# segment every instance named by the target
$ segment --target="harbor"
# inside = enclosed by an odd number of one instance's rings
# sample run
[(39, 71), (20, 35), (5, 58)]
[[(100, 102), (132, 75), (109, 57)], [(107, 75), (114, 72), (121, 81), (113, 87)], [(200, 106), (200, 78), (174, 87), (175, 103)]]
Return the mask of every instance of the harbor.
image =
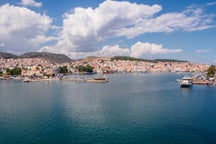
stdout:
[(75, 77), (67, 76), (63, 76), (61, 77), (57, 77), (47, 78), (31, 77), (0, 77), (0, 80), (9, 81), (20, 81), (25, 83), (34, 82), (52, 81), (60, 81), (77, 82), (83, 82), (100, 83), (104, 83), (109, 82), (108, 78), (100, 77), (91, 78), (89, 77)]
[[(109, 82), (109, 80), (106, 75), (87, 76), (81, 75), (68, 75), (64, 76), (62, 75), (58, 75), (60, 76), (48, 77), (32, 77), (18, 76), (12, 77), (14, 76), (2, 76), (1, 75), (0, 80), (13, 81), (19, 81), (27, 83), (30, 82), (35, 82), (52, 81), (59, 81), (78, 82), (83, 82), (100, 83), (104, 83)], [(209, 78), (204, 74), (197, 74), (193, 76), (184, 75), (181, 79), (176, 79), (176, 83), (177, 82), (183, 87), (190, 87), (193, 85), (216, 85), (216, 79), (214, 78)], [(192, 73), (187, 73), (190, 74)]]
[(181, 87), (191, 87), (193, 85), (216, 85), (216, 79), (214, 78), (209, 78), (203, 74), (198, 74), (200, 75), (191, 76), (193, 77), (187, 76), (187, 75), (182, 78), (183, 79), (179, 79), (175, 80), (180, 84)]

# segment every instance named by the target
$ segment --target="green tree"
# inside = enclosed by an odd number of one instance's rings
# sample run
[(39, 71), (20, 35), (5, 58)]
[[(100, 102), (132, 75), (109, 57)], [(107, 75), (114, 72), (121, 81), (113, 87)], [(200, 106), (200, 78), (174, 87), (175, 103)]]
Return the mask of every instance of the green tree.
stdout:
[(81, 65), (77, 66), (76, 65), (76, 69), (80, 72), (85, 72), (86, 70), (85, 66)]
[(89, 65), (85, 66), (81, 65), (77, 66), (76, 65), (76, 69), (80, 72), (89, 72), (89, 73), (93, 72), (93, 67)]
[(6, 73), (9, 75), (15, 76), (16, 75), (21, 75), (22, 71), (22, 69), (18, 67), (13, 68), (15, 69), (11, 69), (7, 68), (6, 71)]
[(8, 67), (6, 70), (6, 74), (9, 75), (10, 75), (10, 69)]
[(59, 73), (63, 73), (64, 74), (68, 73), (68, 69), (67, 66), (63, 66), (61, 67), (60, 65), (59, 69)]
[(213, 65), (211, 65), (207, 70), (207, 76), (210, 77), (214, 77), (216, 73), (216, 67)]
[(14, 75), (21, 75), (22, 71), (22, 69), (18, 67), (17, 67), (13, 69), (14, 71)]
[(93, 67), (89, 65), (87, 65), (86, 68), (86, 72), (90, 72), (89, 73), (93, 72)]

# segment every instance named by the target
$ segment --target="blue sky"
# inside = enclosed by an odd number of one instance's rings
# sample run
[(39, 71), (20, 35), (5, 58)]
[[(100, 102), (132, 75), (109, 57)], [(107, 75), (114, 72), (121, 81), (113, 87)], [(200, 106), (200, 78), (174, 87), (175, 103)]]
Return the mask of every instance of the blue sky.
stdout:
[(41, 51), (65, 54), (73, 59), (82, 58), (88, 56), (108, 56), (123, 55), (141, 58), (153, 59), (158, 58), (168, 58), (184, 60), (201, 63), (216, 64), (216, 59), (215, 55), (216, 51), (216, 1), (212, 0), (189, 0), (185, 1), (179, 0), (166, 1), (162, 0), (132, 0), (126, 1), (120, 0), (116, 1), (112, 0), (77, 1), (67, 0), (62, 1), (58, 0), (0, 0), (0, 51), (18, 54), (31, 51)]

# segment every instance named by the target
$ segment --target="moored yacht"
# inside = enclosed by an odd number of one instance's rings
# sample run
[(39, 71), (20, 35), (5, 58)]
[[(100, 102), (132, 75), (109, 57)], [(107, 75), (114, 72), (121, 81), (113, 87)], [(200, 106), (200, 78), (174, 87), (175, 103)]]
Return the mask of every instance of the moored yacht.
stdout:
[(181, 87), (191, 87), (193, 85), (192, 78), (190, 77), (186, 76), (184, 77), (183, 77), (179, 83), (180, 83)]

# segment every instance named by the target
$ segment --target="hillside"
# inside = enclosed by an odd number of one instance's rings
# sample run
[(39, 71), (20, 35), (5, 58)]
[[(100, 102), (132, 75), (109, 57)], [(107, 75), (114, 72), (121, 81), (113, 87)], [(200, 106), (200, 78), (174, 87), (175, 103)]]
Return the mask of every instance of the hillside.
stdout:
[[(0, 58), (8, 59), (11, 58), (43, 58), (51, 62), (52, 63), (56, 64), (57, 63), (62, 63), (69, 62), (74, 61), (68, 57), (67, 56), (62, 54), (58, 54), (43, 52), (28, 52), (23, 54), (19, 56), (15, 55), (10, 53), (0, 52)], [(143, 61), (156, 63), (159, 62), (187, 62), (187, 61), (171, 59), (152, 59), (154, 60), (146, 59), (137, 58), (125, 56), (115, 56), (110, 59), (112, 60), (110, 61), (117, 60), (121, 60), (138, 61)], [(76, 60), (79, 61), (87, 61), (85, 62), (91, 61), (95, 59), (109, 59), (111, 58), (105, 57), (97, 57), (91, 56), (89, 57), (85, 57), (87, 58)]]
[(18, 58), (18, 56), (10, 53), (0, 52), (0, 58), (8, 59), (11, 58)]
[(155, 59), (152, 61), (161, 62), (189, 62), (184, 60), (183, 60), (169, 59)]
[(61, 54), (57, 54), (44, 52), (27, 52), (29, 53), (25, 53), (19, 56), (19, 58), (43, 58), (53, 63), (61, 63), (70, 62), (73, 60), (71, 59), (65, 55)]
[(111, 60), (111, 61), (116, 60), (123, 60), (136, 61), (140, 61), (151, 62), (155, 63), (160, 62), (188, 62), (186, 61), (181, 60), (169, 59), (152, 59), (154, 60), (146, 59), (137, 58), (126, 56), (114, 56), (116, 57), (112, 57)]

